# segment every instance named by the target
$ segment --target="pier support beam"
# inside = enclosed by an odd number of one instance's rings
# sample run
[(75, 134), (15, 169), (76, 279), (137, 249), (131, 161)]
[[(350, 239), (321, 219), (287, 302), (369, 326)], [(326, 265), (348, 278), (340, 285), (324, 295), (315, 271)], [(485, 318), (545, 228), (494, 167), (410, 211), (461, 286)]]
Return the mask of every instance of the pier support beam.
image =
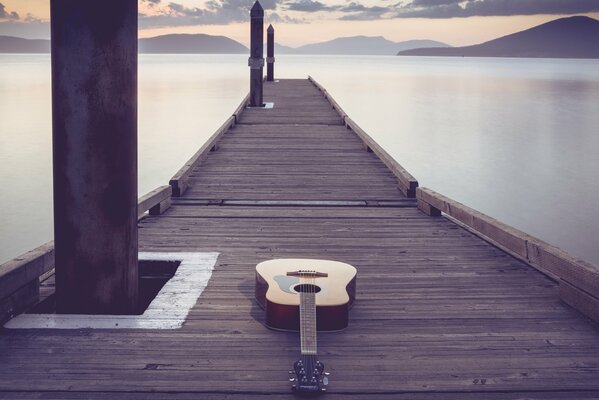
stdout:
[(250, 107), (263, 107), (263, 69), (264, 65), (263, 50), (263, 27), (264, 11), (259, 1), (256, 1), (252, 8), (250, 13), (251, 21), (251, 35), (250, 56), (248, 63), (250, 70)]
[(54, 218), (57, 312), (63, 313), (106, 314), (124, 314), (136, 311), (138, 293), (137, 194), (137, 29), (138, 9), (137, 0), (51, 0), (53, 137), (54, 201)]
[(274, 55), (274, 29), (271, 24), (267, 29), (267, 56), (266, 60), (267, 64), (267, 81), (274, 82), (274, 64), (275, 60)]

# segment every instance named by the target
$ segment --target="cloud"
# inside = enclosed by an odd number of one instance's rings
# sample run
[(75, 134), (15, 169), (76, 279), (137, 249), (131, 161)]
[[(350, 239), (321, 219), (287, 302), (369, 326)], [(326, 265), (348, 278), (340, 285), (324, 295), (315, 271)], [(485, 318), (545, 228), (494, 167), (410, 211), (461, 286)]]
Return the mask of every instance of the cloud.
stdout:
[(392, 5), (384, 6), (385, 0), (381, 0), (379, 5), (367, 6), (359, 2), (353, 1), (345, 5), (324, 3), (317, 0), (283, 0), (283, 8), (288, 11), (311, 13), (322, 11), (334, 11), (337, 19), (346, 20), (370, 20), (404, 18), (424, 18), (433, 19), (481, 16), (506, 16), (547, 14), (560, 15), (582, 14), (593, 12), (599, 12), (599, 0), (404, 0)]
[[(599, 0), (377, 0), (352, 0), (348, 1), (336, 0), (259, 0), (266, 11), (265, 19), (277, 23), (309, 23), (310, 19), (303, 19), (305, 15), (316, 13), (323, 19), (356, 20), (371, 20), (413, 18), (439, 19), (446, 18), (460, 18), (476, 16), (506, 16), (548, 14), (559, 15), (585, 14), (599, 11)], [(181, 3), (177, 0), (140, 0), (139, 25), (141, 29), (150, 28), (186, 26), (222, 25), (249, 21), (249, 12), (255, 0), (205, 0), (202, 6), (192, 7)], [(4, 4), (0, 3), (0, 33), (17, 35), (25, 37), (49, 37), (49, 24), (47, 20), (41, 20), (30, 14), (22, 17), (15, 12), (6, 10)]]
[(27, 13), (25, 17), (21, 17), (18, 13), (7, 11), (5, 5), (0, 2), (0, 35), (14, 36), (31, 39), (50, 38), (50, 25), (48, 21), (41, 20), (30, 13)]
[(296, 0), (298, 1), (293, 1), (286, 3), (286, 8), (287, 10), (303, 12), (308, 12), (329, 11), (336, 10), (336, 6), (328, 6), (321, 2), (313, 0)]
[(20, 16), (15, 12), (10, 12), (6, 11), (4, 4), (0, 3), (0, 20), (5, 20), (12, 21), (19, 20)]
[(413, 0), (411, 4), (411, 6), (425, 7), (438, 6), (452, 4), (463, 2), (463, 0)]
[(293, 18), (287, 15), (280, 15), (279, 13), (273, 12), (268, 15), (266, 19), (266, 23), (281, 23), (296, 24), (307, 23), (306, 19)]
[(340, 19), (345, 20), (369, 20), (385, 18), (385, 15), (393, 9), (389, 7), (374, 6), (368, 7), (356, 2), (352, 2), (346, 6), (339, 7), (339, 11), (343, 12), (348, 14), (341, 17)]
[[(176, 2), (170, 2), (165, 5), (158, 0), (143, 0), (155, 3), (158, 6), (145, 10), (146, 12), (140, 15), (139, 23), (141, 28), (150, 28), (171, 26), (206, 25), (223, 25), (232, 23), (248, 21), (250, 10), (254, 3), (254, 0), (211, 0), (206, 3), (204, 8), (192, 7), (188, 7)], [(273, 10), (277, 8), (277, 0), (262, 0), (261, 5), (266, 10)], [(295, 19), (283, 16), (276, 16), (275, 19), (284, 20), (288, 18), (290, 22)]]
[(482, 16), (506, 16), (546, 14), (559, 15), (581, 14), (599, 11), (599, 0), (464, 0), (413, 0), (410, 4), (401, 5), (395, 10), (394, 17), (401, 18), (448, 18)]
[(394, 10), (389, 7), (375, 6), (369, 7), (357, 2), (353, 1), (346, 5), (328, 5), (316, 0), (292, 0), (284, 3), (284, 9), (288, 11), (294, 11), (308, 13), (313, 13), (322, 11), (335, 12), (342, 14), (337, 18), (344, 20), (369, 20), (380, 19), (385, 14)]

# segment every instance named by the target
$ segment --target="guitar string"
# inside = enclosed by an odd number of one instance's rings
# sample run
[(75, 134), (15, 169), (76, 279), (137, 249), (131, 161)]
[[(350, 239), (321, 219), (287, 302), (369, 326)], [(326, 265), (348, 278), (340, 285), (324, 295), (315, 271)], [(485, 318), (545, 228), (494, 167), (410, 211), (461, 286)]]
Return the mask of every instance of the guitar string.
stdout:
[(311, 299), (312, 303), (311, 308), (311, 316), (312, 338), (313, 342), (312, 347), (312, 352), (315, 356), (316, 352), (316, 299), (315, 297), (316, 295), (315, 276), (316, 272), (312, 276), (312, 284), (311, 288), (312, 292)]
[(313, 330), (312, 326), (313, 318), (313, 308), (312, 304), (313, 298), (313, 274), (311, 273), (308, 277), (309, 286), (307, 287), (308, 295), (309, 312), (307, 318), (308, 316), (308, 323), (307, 327), (309, 336), (308, 345), (308, 354), (309, 360), (308, 364), (309, 372), (309, 376), (312, 376), (313, 372), (312, 358), (313, 356), (313, 350), (312, 346), (313, 342)]
[(299, 271), (305, 273), (300, 276), (300, 331), (302, 352), (303, 358), (306, 362), (304, 366), (306, 372), (310, 372), (308, 376), (312, 376), (316, 365), (317, 353), (316, 330), (317, 326), (316, 311), (316, 284), (315, 286), (316, 271), (309, 272), (307, 271)]
[(313, 326), (313, 349), (312, 370), (314, 371), (316, 361), (317, 347), (317, 325), (316, 302), (316, 284), (315, 286), (316, 278), (316, 273), (312, 277), (313, 284), (312, 288), (313, 292), (312, 298), (313, 304), (312, 311), (313, 309), (313, 316), (312, 320)]
[[(308, 275), (304, 273), (304, 284), (302, 288), (303, 298), (304, 296), (303, 319), (303, 334), (304, 338), (303, 342), (304, 346), (303, 353), (307, 354), (309, 350), (308, 347), (308, 329), (307, 325), (308, 315), (308, 305), (309, 299), (307, 291), (308, 286), (309, 282)], [(308, 368), (307, 364), (304, 368)]]
[(305, 342), (304, 344), (305, 338), (304, 330), (305, 308), (305, 298), (303, 290), (304, 284), (304, 279), (303, 275), (300, 274), (300, 325), (301, 347), (301, 352), (303, 355), (305, 348)]

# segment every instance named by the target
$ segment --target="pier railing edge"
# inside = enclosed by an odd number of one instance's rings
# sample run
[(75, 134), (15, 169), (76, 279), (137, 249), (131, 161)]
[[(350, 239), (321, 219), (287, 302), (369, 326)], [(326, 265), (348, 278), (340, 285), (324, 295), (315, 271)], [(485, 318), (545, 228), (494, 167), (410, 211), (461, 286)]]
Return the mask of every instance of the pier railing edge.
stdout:
[[(7, 320), (39, 301), (39, 289), (40, 277), (54, 269), (55, 264), (54, 257), (54, 242), (50, 241), (38, 247), (12, 259), (0, 265), (0, 327)], [(138, 216), (141, 220), (147, 211), (151, 215), (160, 215), (170, 207), (172, 190), (171, 186), (163, 185), (138, 198)]]
[(308, 76), (309, 81), (315, 85), (324, 95), (335, 110), (341, 117), (345, 126), (353, 131), (363, 142), (366, 149), (373, 152), (391, 171), (398, 180), (400, 190), (409, 198), (414, 198), (416, 194), (416, 189), (418, 186), (418, 181), (404, 168), (385, 150), (369, 135), (352, 119), (345, 112), (328, 91), (312, 77)]
[[(8, 319), (36, 303), (39, 299), (39, 278), (54, 268), (54, 243), (51, 241), (0, 265), (0, 326)], [(208, 152), (216, 149), (217, 143), (223, 134), (238, 122), (238, 118), (249, 102), (249, 93), (225, 122), (172, 178), (167, 185), (161, 186), (142, 196), (138, 200), (138, 218), (142, 218), (147, 211), (151, 215), (161, 214), (171, 206), (171, 197), (181, 196), (187, 187), (187, 181), (192, 170), (205, 156)]]
[(213, 134), (200, 148), (179, 170), (170, 180), (169, 183), (172, 187), (172, 197), (178, 197), (182, 196), (187, 188), (188, 180), (192, 170), (205, 158), (210, 151), (216, 150), (218, 141), (229, 129), (238, 123), (238, 118), (249, 102), (249, 93), (242, 101), (232, 114)]
[(561, 300), (595, 321), (599, 323), (599, 266), (584, 260), (575, 257), (563, 250), (460, 203), (428, 188), (420, 187), (415, 191), (419, 209), (431, 216), (439, 216), (443, 213), (478, 236), (523, 261), (559, 283), (559, 295)]

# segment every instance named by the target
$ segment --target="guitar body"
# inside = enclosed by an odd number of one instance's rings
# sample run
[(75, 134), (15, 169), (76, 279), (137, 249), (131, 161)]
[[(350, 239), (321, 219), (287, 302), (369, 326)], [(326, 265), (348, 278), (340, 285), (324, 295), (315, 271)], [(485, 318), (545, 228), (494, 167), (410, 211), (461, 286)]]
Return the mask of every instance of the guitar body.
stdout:
[[(336, 331), (344, 329), (348, 326), (349, 309), (355, 300), (356, 282), (356, 268), (346, 263), (327, 260), (299, 259), (276, 259), (263, 262), (256, 266), (256, 276), (255, 295), (258, 302), (265, 311), (266, 317), (265, 322), (267, 327), (277, 330), (290, 331), (298, 331), (300, 327), (300, 291), (309, 290), (315, 293), (316, 313), (316, 325), (318, 331)], [(311, 271), (319, 275), (308, 281), (300, 277), (301, 271)]]

